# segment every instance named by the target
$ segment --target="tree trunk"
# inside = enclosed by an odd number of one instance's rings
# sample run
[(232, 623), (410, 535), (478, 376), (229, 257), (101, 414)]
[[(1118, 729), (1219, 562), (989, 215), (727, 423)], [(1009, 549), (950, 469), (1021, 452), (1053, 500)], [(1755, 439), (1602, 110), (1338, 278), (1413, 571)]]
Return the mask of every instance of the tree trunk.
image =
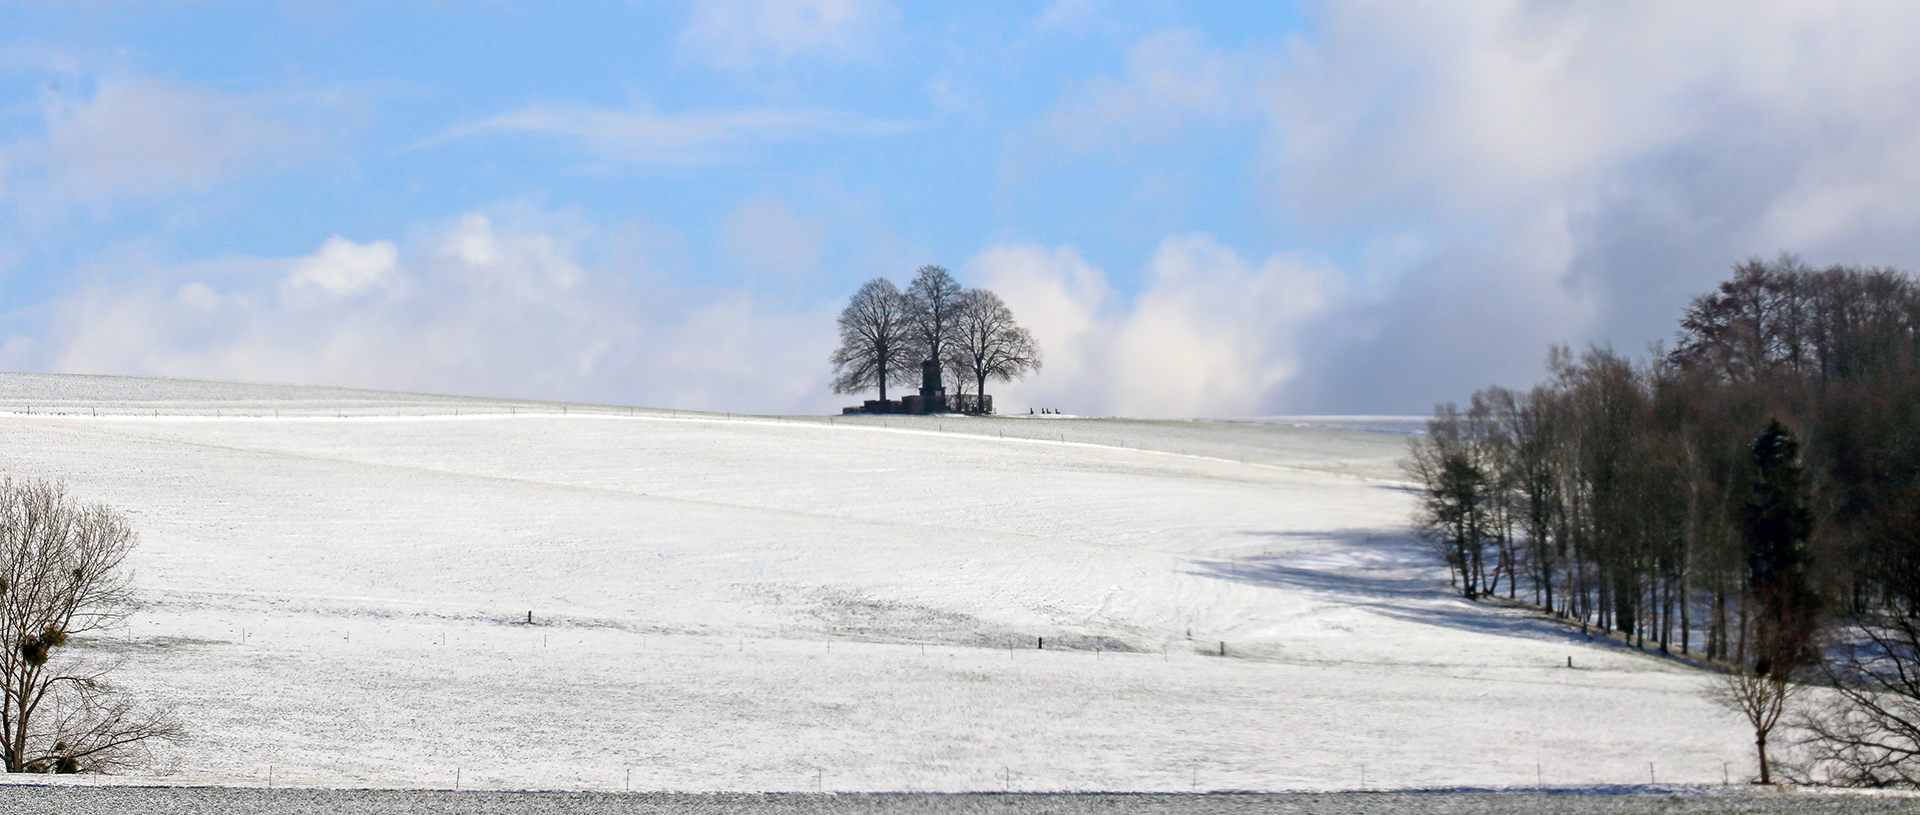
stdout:
[(1640, 630), (1638, 609), (1636, 607), (1639, 591), (1629, 575), (1621, 574), (1616, 577), (1617, 583), (1613, 594), (1615, 629), (1631, 637)]
[(1709, 635), (1709, 658), (1726, 659), (1727, 653), (1727, 617), (1725, 580), (1716, 574), (1712, 600), (1713, 607)]
[(1690, 644), (1690, 584), (1688, 570), (1682, 568), (1679, 603), (1680, 617), (1680, 643), (1682, 655), (1688, 655)]
[(1658, 610), (1659, 622), (1656, 632), (1660, 653), (1665, 654), (1669, 653), (1669, 641), (1671, 637), (1672, 621), (1672, 604), (1673, 594), (1671, 581), (1663, 577), (1660, 583), (1659, 591), (1661, 598)]
[(1743, 667), (1746, 663), (1748, 631), (1749, 627), (1748, 616), (1748, 598), (1743, 598), (1737, 613), (1738, 623), (1738, 638), (1736, 644), (1736, 652), (1735, 661)]
[(1551, 551), (1549, 545), (1543, 543), (1540, 549), (1541, 555), (1541, 569), (1542, 591), (1544, 595), (1544, 607), (1550, 610), (1554, 607), (1553, 586), (1553, 577), (1552, 562), (1548, 553)]
[(1509, 585), (1509, 600), (1515, 599), (1517, 590), (1517, 559), (1518, 549), (1510, 526), (1503, 539), (1503, 556), (1505, 560)]

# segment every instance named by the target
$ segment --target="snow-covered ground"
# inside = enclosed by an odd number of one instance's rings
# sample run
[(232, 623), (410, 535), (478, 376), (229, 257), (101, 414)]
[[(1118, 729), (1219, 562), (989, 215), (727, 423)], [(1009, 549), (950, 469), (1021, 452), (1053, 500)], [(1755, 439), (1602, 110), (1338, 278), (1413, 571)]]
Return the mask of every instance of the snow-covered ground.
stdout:
[(7, 474), (63, 479), (77, 496), (119, 507), (142, 534), (134, 562), (144, 605), (119, 639), (85, 644), (124, 654), (123, 684), (174, 702), (194, 727), (176, 774), (189, 780), (281, 784), (696, 790), (1115, 790), (1404, 788), (1483, 785), (1716, 783), (1751, 764), (1742, 728), (1700, 699), (1701, 675), (1681, 665), (1608, 646), (1520, 612), (1462, 602), (1404, 530), (1410, 499), (1395, 467), (1410, 421), (1356, 419), (1161, 422), (1039, 417), (755, 417), (235, 383), (0, 374), (0, 459)]

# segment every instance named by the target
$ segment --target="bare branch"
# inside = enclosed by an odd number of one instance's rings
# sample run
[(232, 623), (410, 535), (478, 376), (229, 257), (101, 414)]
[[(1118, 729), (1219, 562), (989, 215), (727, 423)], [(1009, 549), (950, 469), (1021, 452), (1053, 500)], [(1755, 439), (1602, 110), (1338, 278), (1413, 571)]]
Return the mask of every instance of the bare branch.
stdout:
[[(123, 564), (136, 539), (125, 519), (103, 506), (76, 502), (60, 486), (41, 481), (20, 481), (0, 480), (0, 738), (0, 756), (8, 772), (103, 772), (139, 764), (151, 742), (178, 738), (182, 728), (170, 712), (140, 709), (105, 680), (114, 665), (94, 663), (71, 651), (72, 637), (114, 626), (130, 612), (130, 582)], [(51, 702), (58, 715), (45, 714)]]

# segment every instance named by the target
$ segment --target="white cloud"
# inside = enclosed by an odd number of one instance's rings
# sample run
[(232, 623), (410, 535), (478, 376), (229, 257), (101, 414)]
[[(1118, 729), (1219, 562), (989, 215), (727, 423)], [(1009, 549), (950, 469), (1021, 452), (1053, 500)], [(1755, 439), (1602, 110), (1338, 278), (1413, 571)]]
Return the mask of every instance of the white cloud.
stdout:
[(1297, 333), (1329, 307), (1329, 276), (1293, 258), (1274, 256), (1255, 267), (1204, 235), (1166, 238), (1150, 264), (1148, 281), (1114, 340), (1112, 409), (1128, 415), (1241, 416), (1265, 412), (1300, 366)]
[(745, 292), (731, 292), (699, 304), (649, 333), (649, 362), (644, 370), (648, 391), (659, 395), (661, 403), (735, 412), (838, 412), (846, 397), (831, 394), (829, 357), (838, 337), (833, 323), (841, 304), (828, 302), (775, 304), (764, 302)]
[(337, 236), (326, 241), (317, 255), (296, 261), (285, 285), (297, 296), (316, 294), (332, 297), (349, 297), (385, 283), (397, 265), (397, 247), (390, 241), (377, 241), (363, 246)]
[(843, 59), (858, 58), (872, 54), (877, 46), (874, 40), (898, 19), (898, 11), (884, 0), (699, 0), (692, 8), (690, 18), (680, 37), (682, 49), (724, 68), (749, 69), (769, 62), (780, 63), (803, 57)]
[(1332, 6), (1322, 19), (1324, 39), (1298, 52), (1277, 98), (1278, 145), (1307, 184), (1296, 189), (1317, 208), (1334, 199), (1369, 208), (1423, 205), (1450, 214), (1498, 220), (1545, 197), (1593, 199), (1614, 192), (1636, 166), (1691, 149), (1739, 150), (1744, 164), (1824, 186), (1835, 174), (1865, 176), (1860, 169), (1895, 170), (1882, 183), (1910, 187), (1920, 167), (1910, 157), (1920, 109), (1920, 48), (1902, 34), (1920, 21), (1920, 7), (1892, 4), (1728, 3), (1572, 5), (1488, 1)]
[(326, 141), (319, 131), (293, 123), (297, 112), (312, 116), (317, 108), (308, 101), (242, 96), (146, 76), (122, 75), (98, 79), (90, 95), (70, 96), (49, 91), (40, 98), (38, 132), (0, 146), (0, 198), (10, 199), (22, 213), (38, 219), (73, 208), (102, 209), (124, 201), (159, 201), (181, 193), (201, 193), (254, 172), (318, 153)]
[(1920, 265), (1920, 47), (1904, 33), (1920, 25), (1920, 6), (1743, 2), (1577, 4), (1449, 0), (1444, 2), (1331, 4), (1318, 7), (1313, 39), (1291, 44), (1282, 69), (1263, 87), (1272, 113), (1272, 188), (1289, 221), (1323, 235), (1399, 234), (1428, 250), (1370, 289), (1378, 297), (1337, 309), (1348, 322), (1375, 326), (1304, 375), (1321, 394), (1309, 408), (1408, 411), (1491, 382), (1526, 384), (1549, 342), (1610, 342), (1629, 352), (1669, 335), (1687, 298), (1710, 287), (1741, 258), (1791, 249), (1814, 261)]
[(769, 305), (736, 291), (661, 309), (650, 302), (682, 300), (667, 292), (634, 292), (618, 277), (581, 266), (573, 236), (524, 213), (474, 213), (400, 243), (330, 238), (312, 255), (287, 259), (238, 259), (186, 267), (150, 266), (144, 274), (127, 275), (128, 258), (111, 259), (121, 276), (114, 283), (88, 286), (45, 307), (49, 315), (39, 335), (14, 337), (5, 347), (6, 362), (18, 368), (73, 372), (226, 378), (564, 399), (738, 411), (822, 411), (837, 403), (828, 388), (827, 360), (833, 337), (831, 304), (799, 302)]
[(643, 105), (627, 110), (583, 108), (569, 109), (536, 106), (500, 114), (478, 122), (454, 127), (417, 146), (430, 146), (485, 133), (530, 133), (579, 140), (604, 159), (616, 163), (701, 163), (721, 160), (744, 146), (791, 141), (825, 135), (886, 135), (909, 131), (913, 125), (821, 111), (763, 109), (726, 112), (660, 114)]
[(1093, 412), (1105, 407), (1107, 388), (1104, 365), (1110, 333), (1106, 312), (1114, 295), (1103, 276), (1071, 248), (1048, 249), (1034, 246), (997, 246), (979, 253), (967, 263), (970, 275), (1003, 298), (1021, 325), (1029, 328), (1044, 357), (1041, 374), (1012, 385), (989, 385), (989, 392), (1001, 392), (997, 403), (1002, 410), (1017, 410), (1019, 405), (1034, 407), (1072, 407)]
[(1106, 284), (1105, 277), (1069, 249), (998, 247), (979, 254), (970, 264), (1033, 333), (1045, 357), (1045, 368), (1028, 381), (1000, 388), (1002, 409), (1019, 410), (1021, 405), (1053, 407), (1080, 413), (1173, 417), (1252, 415), (1269, 411), (1301, 366), (1301, 331), (1318, 320), (1331, 305), (1331, 275), (1291, 257), (1274, 256), (1254, 266), (1204, 234), (1164, 238), (1147, 270), (1147, 284), (1130, 301), (1122, 302)]

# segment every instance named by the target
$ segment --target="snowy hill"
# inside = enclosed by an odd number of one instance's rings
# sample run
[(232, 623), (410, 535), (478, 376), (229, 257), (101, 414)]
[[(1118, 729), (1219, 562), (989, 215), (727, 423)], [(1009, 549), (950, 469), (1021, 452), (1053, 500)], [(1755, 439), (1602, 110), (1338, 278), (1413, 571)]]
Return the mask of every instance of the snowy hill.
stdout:
[(1405, 535), (1409, 498), (1393, 464), (1405, 444), (1394, 421), (1153, 422), (1040, 417), (743, 417), (614, 407), (196, 381), (0, 374), (0, 451), (8, 474), (64, 479), (75, 494), (125, 511), (143, 537), (134, 559), (143, 607), (120, 638), (85, 645), (124, 653), (123, 683), (176, 702), (195, 730), (177, 775), (194, 780), (318, 784), (602, 788), (695, 790), (1260, 789), (1640, 783), (1715, 783), (1750, 762), (1740, 728), (1699, 700), (1700, 675), (1682, 666), (1595, 642), (1520, 612), (1467, 603), (1445, 592), (1444, 575)]

